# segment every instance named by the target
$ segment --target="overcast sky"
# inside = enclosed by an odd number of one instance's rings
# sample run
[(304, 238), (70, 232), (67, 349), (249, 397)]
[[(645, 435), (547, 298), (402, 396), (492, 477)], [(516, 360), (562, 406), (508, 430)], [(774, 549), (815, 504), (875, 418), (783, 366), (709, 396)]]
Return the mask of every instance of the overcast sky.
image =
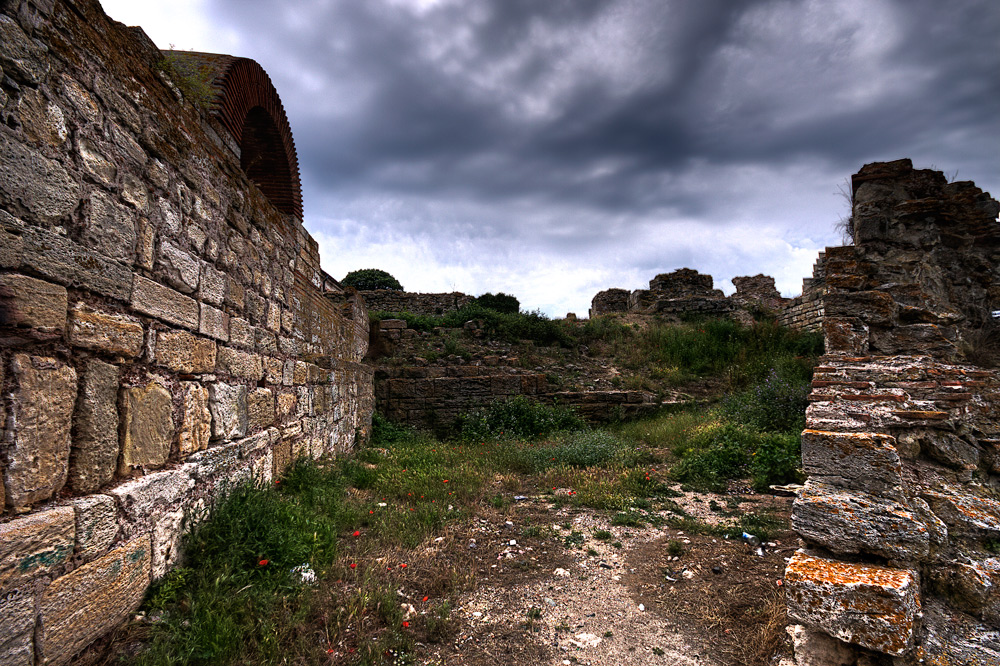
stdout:
[(730, 293), (732, 276), (769, 273), (785, 296), (797, 296), (819, 250), (840, 240), (835, 224), (848, 210), (837, 189), (866, 162), (907, 157), (1000, 195), (1000, 3), (990, 0), (298, 0), (294, 3), (259, 0), (107, 0), (102, 5), (114, 19), (143, 28), (158, 46), (226, 53), (253, 58), (270, 74), (286, 109), (296, 142), (303, 184), (304, 222), (320, 245), (324, 269), (338, 279), (356, 268), (384, 268), (410, 291), (506, 292), (516, 295), (524, 307), (560, 317), (570, 310), (584, 317), (595, 292), (609, 287), (644, 288), (654, 275), (686, 266), (713, 275), (717, 286)]

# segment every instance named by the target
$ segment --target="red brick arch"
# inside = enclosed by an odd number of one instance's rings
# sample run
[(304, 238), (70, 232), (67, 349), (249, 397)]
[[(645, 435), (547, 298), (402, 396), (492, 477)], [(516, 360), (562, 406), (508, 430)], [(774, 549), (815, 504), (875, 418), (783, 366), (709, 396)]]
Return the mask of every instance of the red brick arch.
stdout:
[(240, 149), (241, 168), (278, 210), (302, 219), (302, 197), (297, 155), (291, 129), (278, 94), (268, 75), (255, 60), (226, 55), (181, 51), (165, 51), (166, 56), (174, 62), (183, 75), (195, 76), (211, 86), (214, 96), (211, 102), (211, 111), (233, 138)]

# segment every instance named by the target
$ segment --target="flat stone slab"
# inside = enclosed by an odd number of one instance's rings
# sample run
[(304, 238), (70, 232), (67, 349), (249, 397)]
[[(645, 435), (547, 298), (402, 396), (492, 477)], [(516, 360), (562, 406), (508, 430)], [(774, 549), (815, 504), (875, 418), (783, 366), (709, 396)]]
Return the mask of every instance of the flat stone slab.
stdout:
[(41, 604), (41, 628), (39, 632), (39, 648), (45, 664), (59, 665), (68, 662), (74, 654), (121, 622), (140, 604), (150, 580), (151, 562), (150, 536), (143, 535), (62, 577), (56, 579), (46, 588)]
[(895, 656), (901, 655), (913, 645), (916, 619), (921, 609), (917, 572), (878, 566), (834, 561), (797, 551), (785, 570), (786, 596), (789, 616), (805, 625), (815, 627), (843, 641)]
[(74, 512), (71, 507), (62, 507), (15, 519), (0, 525), (0, 591), (6, 590), (22, 582), (46, 573), (65, 563), (73, 553), (75, 540), (75, 527)]
[(930, 532), (927, 526), (909, 506), (891, 499), (879, 497), (862, 491), (843, 489), (809, 479), (793, 505), (792, 526), (806, 540), (823, 546), (836, 553), (868, 553), (895, 560), (918, 560), (927, 556), (930, 544)]

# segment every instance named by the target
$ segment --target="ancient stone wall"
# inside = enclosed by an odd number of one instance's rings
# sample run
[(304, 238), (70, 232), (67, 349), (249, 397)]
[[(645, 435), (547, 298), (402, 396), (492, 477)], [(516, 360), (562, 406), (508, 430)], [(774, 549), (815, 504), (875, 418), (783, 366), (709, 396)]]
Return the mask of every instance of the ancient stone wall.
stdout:
[(792, 524), (807, 544), (788, 564), (785, 577), (789, 615), (805, 627), (795, 632), (799, 662), (818, 665), (883, 664), (1000, 664), (1000, 372), (968, 363), (998, 301), (1000, 234), (997, 203), (970, 183), (947, 183), (939, 172), (913, 170), (908, 160), (866, 165), (854, 178), (855, 246), (827, 250), (824, 330), (827, 353), (815, 373), (802, 443), (803, 466), (810, 477), (793, 505)]
[(360, 292), (369, 310), (373, 312), (389, 312), (396, 313), (407, 312), (420, 315), (437, 316), (458, 310), (474, 301), (474, 297), (459, 292), (445, 293), (416, 293), (387, 290), (369, 290)]
[(589, 310), (589, 317), (594, 318), (608, 314), (623, 313), (628, 313), (630, 292), (625, 289), (613, 288), (599, 292), (593, 297), (591, 306)]
[(760, 310), (765, 312), (774, 313), (780, 312), (787, 304), (788, 300), (782, 297), (776, 288), (774, 278), (761, 274), (753, 276), (738, 276), (731, 279), (736, 291), (729, 297), (730, 301), (747, 310)]
[[(515, 358), (490, 354), (485, 356), (465, 358), (456, 355), (438, 359), (430, 363), (421, 357), (418, 361), (423, 365), (399, 366), (388, 363), (376, 370), (375, 393), (376, 405), (380, 413), (400, 423), (446, 433), (454, 426), (460, 415), (498, 400), (504, 400), (523, 395), (544, 403), (573, 407), (581, 417), (591, 422), (600, 423), (634, 417), (650, 413), (658, 406), (647, 393), (621, 390), (555, 391), (544, 373), (522, 369)], [(404, 320), (388, 319), (379, 322), (374, 347), (384, 347), (387, 354), (400, 342), (416, 338), (421, 334), (407, 327)], [(476, 335), (476, 329), (441, 329), (442, 334)]]
[[(0, 3), (0, 378), (0, 505), (0, 664), (62, 664), (138, 606), (147, 586), (177, 562), (179, 536), (220, 491), (243, 479), (270, 480), (297, 458), (346, 450), (369, 428), (372, 405), (372, 370), (361, 362), (368, 344), (367, 311), (320, 270), (317, 245), (300, 223), (294, 145), (279, 132), (287, 123), (273, 87), (254, 61), (226, 57), (207, 110), (190, 102), (191, 81), (173, 80), (163, 72), (164, 57), (141, 32), (110, 21), (95, 0), (10, 0)], [(243, 137), (231, 135), (219, 112), (225, 100), (252, 108)], [(240, 159), (251, 151), (280, 170), (258, 175)]]
[(824, 304), (823, 297), (826, 291), (825, 272), (825, 252), (820, 252), (817, 260), (814, 264), (812, 277), (803, 279), (803, 287), (801, 295), (790, 300), (777, 310), (778, 315), (776, 320), (778, 324), (795, 330), (818, 332), (822, 330), (822, 325), (824, 313)]

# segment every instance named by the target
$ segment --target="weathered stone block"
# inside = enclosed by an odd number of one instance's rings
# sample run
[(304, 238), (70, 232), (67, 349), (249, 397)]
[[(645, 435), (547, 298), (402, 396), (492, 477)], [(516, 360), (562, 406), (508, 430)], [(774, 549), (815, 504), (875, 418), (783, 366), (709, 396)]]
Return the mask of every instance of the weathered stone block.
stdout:
[(195, 479), (202, 480), (217, 477), (229, 477), (239, 462), (240, 447), (239, 443), (229, 443), (213, 447), (196, 453), (190, 456), (185, 467)]
[(125, 315), (98, 310), (82, 302), (75, 303), (69, 313), (69, 325), (68, 338), (71, 345), (97, 351), (124, 358), (135, 358), (141, 353), (144, 339), (144, 329), (140, 322), (134, 318)]
[(825, 346), (827, 353), (837, 353), (853, 355), (864, 355), (868, 353), (870, 332), (867, 324), (856, 318), (842, 318), (824, 317), (822, 321), (823, 332), (825, 337)]
[(50, 498), (64, 486), (67, 477), (71, 437), (71, 423), (77, 388), (77, 377), (74, 369), (52, 358), (15, 354), (11, 363), (14, 385), (11, 397), (11, 420), (8, 424), (7, 437), (11, 444), (7, 452), (4, 479), (7, 505), (15, 507), (22, 507)]
[[(17, 142), (9, 131), (1, 131), (0, 136), (0, 188), (10, 199), (20, 202), (39, 222), (54, 223), (66, 217), (75, 210), (79, 202), (80, 186), (58, 162), (44, 157), (42, 153)], [(1, 14), (0, 19), (9, 20)], [(5, 24), (0, 20), (0, 28)]]
[(154, 469), (163, 465), (169, 456), (174, 430), (172, 415), (172, 397), (169, 391), (156, 381), (152, 381), (144, 387), (128, 388), (122, 389), (122, 410), (121, 417), (124, 434), (118, 472), (124, 475), (134, 469)]
[(68, 662), (74, 654), (121, 622), (138, 607), (150, 580), (151, 559), (149, 535), (144, 535), (52, 582), (45, 590), (41, 603), (41, 628), (39, 635), (38, 648), (44, 663), (57, 665)]
[(199, 289), (199, 296), (201, 300), (212, 305), (219, 307), (223, 305), (225, 299), (226, 285), (226, 275), (207, 263), (202, 266), (202, 271)]
[(180, 547), (184, 515), (182, 509), (172, 512), (166, 513), (163, 517), (156, 521), (152, 535), (153, 558), (151, 571), (153, 581), (157, 580), (167, 573), (180, 559), (182, 555)]
[(799, 550), (792, 558), (785, 571), (786, 595), (789, 617), (809, 626), (816, 627), (841, 640), (883, 653), (898, 656), (907, 651), (913, 644), (916, 619), (921, 608), (917, 572), (870, 565), (839, 562), (809, 555)]
[(80, 236), (81, 242), (104, 256), (131, 264), (133, 261), (137, 236), (134, 221), (134, 213), (102, 191), (94, 191), (89, 203), (89, 213), (86, 218), (86, 224)]
[(75, 499), (73, 503), (75, 518), (76, 553), (82, 556), (85, 560), (89, 560), (104, 553), (114, 542), (118, 534), (117, 509), (114, 498), (106, 495), (91, 495), (91, 496)]
[(165, 282), (179, 291), (188, 294), (193, 293), (198, 289), (201, 273), (201, 264), (198, 259), (183, 250), (175, 244), (168, 241), (162, 241), (160, 247), (160, 251), (156, 261), (156, 269), (163, 278)]
[(963, 439), (956, 434), (934, 429), (918, 429), (909, 431), (900, 437), (906, 437), (910, 444), (920, 450), (924, 451), (930, 457), (952, 468), (963, 470), (977, 469), (980, 458), (980, 452), (978, 448)]
[(22, 232), (23, 248), (22, 265), (60, 284), (78, 286), (121, 301), (128, 301), (132, 290), (132, 275), (129, 269), (121, 263), (111, 260), (62, 236), (40, 228), (26, 227)]
[(194, 382), (182, 382), (183, 396), (183, 411), (182, 420), (179, 430), (179, 449), (181, 454), (188, 454), (207, 448), (209, 443), (211, 432), (211, 414), (209, 408), (209, 393), (207, 389)]
[(894, 445), (895, 439), (891, 436), (872, 433), (843, 433), (807, 429), (802, 434), (802, 458), (804, 471), (811, 476), (822, 477), (816, 480), (851, 489), (901, 496), (902, 469), (898, 453)]
[(274, 440), (274, 434), (271, 430), (267, 430), (243, 439), (238, 442), (240, 453), (240, 457), (244, 459), (252, 459), (256, 458), (266, 450)]
[(0, 524), (0, 590), (7, 590), (21, 583), (53, 570), (66, 562), (73, 553), (75, 534), (74, 511), (69, 507), (61, 507), (20, 518)]
[(157, 364), (178, 372), (199, 374), (212, 372), (216, 369), (217, 351), (217, 345), (213, 340), (202, 338), (180, 330), (160, 331), (156, 333), (155, 356)]
[(927, 527), (908, 506), (894, 500), (878, 497), (862, 491), (842, 489), (810, 479), (800, 493), (794, 504), (792, 518), (793, 528), (807, 540), (821, 545), (836, 553), (870, 553), (891, 559), (919, 560), (929, 553), (930, 534)]
[(200, 333), (225, 342), (229, 339), (230, 316), (216, 308), (201, 302), (200, 307), (200, 318), (199, 331)]
[(275, 417), (275, 403), (273, 394), (271, 390), (264, 388), (258, 388), (248, 394), (248, 410), (249, 427), (252, 432), (267, 427), (273, 424)]
[(61, 333), (65, 327), (67, 310), (67, 293), (64, 287), (23, 275), (13, 274), (0, 275), (0, 326), (20, 326), (32, 328), (44, 333)]
[(194, 485), (193, 479), (182, 470), (165, 470), (151, 473), (139, 478), (112, 488), (108, 492), (115, 497), (128, 520), (142, 526), (148, 526), (151, 518), (160, 515), (166, 510), (171, 509), (184, 498), (186, 494)]
[(3, 629), (0, 639), (0, 663), (4, 666), (32, 666), (34, 661), (35, 595), (29, 586), (17, 589), (13, 589), (5, 593), (0, 593), (0, 625)]
[(70, 453), (69, 484), (76, 493), (92, 493), (113, 479), (119, 453), (117, 397), (119, 384), (119, 368), (96, 359), (89, 359), (86, 365), (80, 387), (75, 416), (75, 432)]
[(282, 382), (284, 363), (281, 359), (270, 357), (263, 357), (264, 379), (269, 384), (280, 385)]
[(263, 377), (263, 368), (261, 356), (257, 354), (245, 352), (227, 347), (220, 347), (218, 352), (217, 367), (219, 372), (227, 373), (235, 377), (257, 381)]
[(282, 420), (294, 413), (297, 402), (297, 398), (295, 394), (286, 392), (282, 392), (277, 395), (277, 419)]
[(274, 333), (258, 327), (255, 331), (256, 350), (263, 354), (278, 354), (277, 338)]
[(973, 495), (956, 488), (950, 488), (945, 491), (926, 490), (920, 495), (929, 502), (934, 511), (949, 527), (949, 531), (954, 534), (975, 536), (1000, 537), (1000, 503), (990, 498)]
[(199, 309), (197, 301), (170, 288), (135, 274), (132, 292), (132, 306), (140, 312), (163, 320), (167, 322), (193, 330), (197, 330), (199, 323)]
[(243, 385), (233, 385), (220, 382), (216, 382), (209, 387), (210, 395), (210, 409), (212, 416), (212, 439), (234, 439), (246, 436), (248, 419), (247, 414), (247, 387)]
[(253, 349), (255, 345), (254, 330), (253, 326), (243, 318), (231, 317), (229, 332), (231, 345), (245, 349)]

